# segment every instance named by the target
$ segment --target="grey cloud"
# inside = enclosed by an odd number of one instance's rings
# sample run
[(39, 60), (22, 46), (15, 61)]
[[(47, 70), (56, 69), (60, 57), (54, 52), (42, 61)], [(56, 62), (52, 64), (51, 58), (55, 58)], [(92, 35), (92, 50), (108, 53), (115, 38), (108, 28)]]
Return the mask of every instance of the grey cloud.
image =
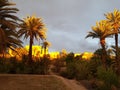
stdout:
[(17, 15), (22, 18), (27, 16), (28, 15), (32, 15), (36, 14), (36, 16), (41, 17), (43, 17), (43, 21), (45, 22), (46, 26), (48, 29), (47, 36), (48, 34), (48, 40), (52, 43), (51, 50), (59, 50), (59, 51), (63, 48), (67, 49), (69, 51), (78, 52), (89, 51), (93, 51), (97, 48), (99, 48), (99, 46), (100, 45), (96, 44), (96, 39), (94, 40), (90, 39), (90, 42), (89, 39), (85, 40), (85, 36), (87, 35), (87, 32), (91, 30), (91, 26), (94, 26), (96, 22), (102, 19), (105, 19), (104, 14), (105, 13), (112, 11), (116, 8), (118, 9), (120, 8), (119, 1), (120, 0), (114, 1), (116, 0), (10, 0), (17, 4), (17, 6), (20, 10)]

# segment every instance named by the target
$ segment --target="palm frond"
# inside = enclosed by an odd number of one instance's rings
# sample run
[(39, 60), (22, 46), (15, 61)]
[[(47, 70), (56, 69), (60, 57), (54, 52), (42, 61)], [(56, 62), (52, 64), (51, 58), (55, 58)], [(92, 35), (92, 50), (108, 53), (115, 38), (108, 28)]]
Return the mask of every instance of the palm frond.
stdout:
[(19, 24), (18, 23), (17, 21), (21, 21), (16, 15), (15, 17), (15, 12), (16, 14), (18, 10), (19, 9), (15, 8), (8, 7), (16, 4), (11, 3), (8, 2), (8, 0), (0, 0), (0, 45), (4, 47), (4, 51), (5, 50), (10, 47), (13, 46), (13, 47), (22, 46), (22, 41), (19, 39), (16, 28), (17, 28)]
[(20, 24), (19, 28), (20, 26), (20, 30), (18, 32), (19, 36), (25, 35), (24, 36), (24, 38), (28, 38), (29, 36), (34, 35), (32, 36), (36, 39), (38, 39), (38, 37), (42, 39), (45, 39), (46, 37), (45, 32), (45, 28), (43, 27), (45, 27), (44, 23), (43, 23), (41, 18), (37, 18), (34, 16), (29, 16), (26, 18), (24, 18), (24, 21)]
[(94, 38), (98, 38), (99, 37), (96, 33), (92, 32), (89, 32), (87, 36), (85, 38), (91, 37)]

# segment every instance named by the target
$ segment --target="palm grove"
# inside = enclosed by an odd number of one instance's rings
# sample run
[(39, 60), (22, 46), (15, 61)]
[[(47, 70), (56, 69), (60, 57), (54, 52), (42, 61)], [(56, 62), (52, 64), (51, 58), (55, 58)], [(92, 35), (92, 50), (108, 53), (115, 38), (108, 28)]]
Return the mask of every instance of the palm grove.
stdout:
[[(92, 85), (96, 85), (98, 87), (97, 88), (101, 87), (100, 88), (104, 86), (105, 89), (98, 89), (99, 90), (110, 90), (110, 88), (119, 86), (118, 82), (119, 80), (118, 78), (120, 74), (120, 50), (118, 44), (118, 37), (120, 26), (120, 11), (115, 9), (113, 12), (107, 13), (105, 15), (106, 19), (99, 22), (96, 22), (96, 26), (92, 26), (92, 31), (90, 31), (86, 37), (86, 38), (90, 37), (94, 38), (98, 38), (100, 42), (101, 48), (96, 51), (93, 56), (89, 61), (82, 60), (81, 56), (76, 56), (75, 58), (73, 53), (68, 54), (64, 54), (63, 56), (56, 59), (52, 62), (46, 52), (47, 52), (47, 47), (49, 47), (49, 42), (47, 42), (46, 38), (46, 29), (45, 25), (42, 20), (42, 18), (38, 18), (34, 16), (28, 16), (25, 18), (21, 19), (15, 15), (19, 10), (17, 8), (11, 7), (15, 5), (14, 3), (11, 3), (7, 0), (0, 0), (0, 56), (1, 54), (0, 58), (0, 73), (12, 73), (33, 74), (49, 74), (50, 63), (54, 66), (53, 71), (57, 72), (61, 75), (68, 78), (75, 78), (76, 80), (87, 79), (89, 78), (93, 81)], [(24, 37), (24, 39), (28, 39), (29, 41), (29, 51), (28, 55), (22, 55), (22, 60), (20, 61), (15, 58), (17, 57), (11, 57), (10, 59), (6, 59), (5, 55), (8, 53), (8, 49), (14, 50), (14, 52), (18, 54), (21, 53), (19, 50), (23, 50), (23, 48), (18, 49), (20, 48), (18, 47), (22, 47), (22, 42), (19, 38)], [(35, 62), (33, 55), (32, 57), (32, 44), (33, 46), (35, 40), (37, 40), (42, 43), (42, 47), (44, 48), (44, 57), (40, 58), (37, 58)], [(110, 56), (106, 43), (105, 39), (110, 37), (115, 38), (115, 44), (116, 45), (112, 46), (112, 52), (113, 50), (115, 56), (113, 58), (109, 58)], [(65, 70), (61, 72), (59, 68), (63, 67), (67, 68)], [(99, 81), (100, 79), (103, 83), (102, 86)], [(109, 59), (112, 63), (107, 62)], [(106, 89), (106, 87), (110, 87), (108, 88)], [(25, 53), (27, 53), (26, 50)], [(101, 50), (100, 52), (98, 51)]]
[(100, 43), (102, 48), (102, 61), (103, 65), (107, 70), (107, 66), (108, 67), (106, 62), (107, 58), (107, 53), (106, 48), (107, 50), (105, 39), (108, 37), (110, 37), (114, 35), (115, 39), (115, 66), (117, 69), (116, 71), (119, 75), (120, 73), (120, 62), (119, 57), (120, 59), (119, 54), (118, 40), (118, 36), (120, 27), (120, 11), (115, 9), (114, 12), (109, 13), (105, 14), (106, 20), (101, 20), (101, 21), (96, 23), (96, 24), (97, 25), (92, 27), (92, 31), (88, 33), (88, 36), (87, 34), (86, 38), (90, 37), (95, 38), (99, 38)]
[[(29, 61), (28, 61), (31, 65), (33, 61), (32, 58), (32, 46), (34, 43), (35, 38), (37, 41), (41, 40), (45, 43), (43, 43), (43, 47), (45, 48), (45, 53), (46, 51), (46, 47), (49, 46), (49, 45), (46, 40), (46, 30), (45, 25), (42, 21), (42, 18), (38, 18), (34, 16), (29, 16), (23, 19), (24, 20), (18, 19), (20, 18), (14, 15), (19, 11), (17, 8), (10, 7), (16, 4), (12, 3), (11, 3), (7, 0), (0, 0), (0, 53), (2, 53), (4, 58), (5, 53), (7, 52), (8, 48), (11, 48), (13, 50), (17, 47), (22, 47), (22, 42), (20, 39), (20, 37), (24, 37), (25, 39), (29, 38)], [(115, 37), (115, 68), (117, 68), (116, 71), (119, 75), (120, 73), (120, 67), (119, 52), (118, 41), (118, 37), (120, 25), (120, 11), (115, 9), (114, 12), (112, 12), (105, 14), (106, 20), (101, 20), (101, 21), (96, 23), (96, 24), (97, 25), (92, 27), (92, 31), (87, 34), (86, 38), (90, 37), (95, 38), (99, 38), (102, 49), (102, 59), (101, 57), (102, 64), (106, 69), (108, 68), (107, 61), (106, 63), (108, 56), (107, 49), (105, 39), (108, 37)]]
[(43, 23), (41, 18), (38, 18), (34, 16), (27, 16), (29, 17), (22, 19), (24, 20), (19, 19), (14, 13), (17, 13), (19, 10), (17, 8), (9, 7), (14, 5), (16, 4), (8, 2), (8, 0), (0, 0), (0, 52), (4, 54), (7, 50), (8, 48), (12, 48), (10, 49), (14, 50), (14, 48), (22, 46), (22, 41), (20, 39), (21, 36), (24, 36), (25, 39), (29, 38), (30, 39), (29, 56), (29, 61), (31, 64), (32, 60), (32, 46), (34, 42), (34, 39), (41, 40), (39, 39), (44, 40), (46, 39), (46, 29), (44, 23)]

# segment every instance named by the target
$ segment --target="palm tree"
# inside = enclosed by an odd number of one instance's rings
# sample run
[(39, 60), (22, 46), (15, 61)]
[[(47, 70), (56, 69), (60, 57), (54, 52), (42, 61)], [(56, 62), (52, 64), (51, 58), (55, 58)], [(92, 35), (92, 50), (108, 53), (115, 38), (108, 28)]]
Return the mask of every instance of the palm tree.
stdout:
[[(111, 24), (113, 27), (113, 31), (115, 34), (114, 33), (115, 37), (115, 41), (116, 51), (116, 58), (117, 68), (118, 66), (120, 70), (120, 64), (119, 66), (120, 62), (118, 55), (119, 50), (118, 49), (118, 35), (120, 27), (120, 11), (115, 9), (113, 13), (112, 12), (110, 13), (105, 14), (106, 17), (109, 23), (111, 23)], [(120, 71), (119, 72), (120, 74)]]
[(32, 46), (35, 38), (37, 41), (39, 39), (44, 40), (46, 37), (46, 29), (44, 23), (43, 23), (41, 18), (38, 18), (34, 16), (29, 16), (26, 18), (24, 18), (24, 20), (20, 25), (20, 31), (19, 29), (18, 34), (20, 37), (24, 35), (25, 40), (26, 39), (29, 37), (30, 37), (29, 46), (29, 62), (32, 63)]
[(104, 67), (107, 68), (106, 63), (107, 55), (105, 42), (105, 38), (108, 37), (113, 34), (112, 30), (112, 26), (110, 25), (109, 24), (106, 20), (102, 20), (98, 23), (97, 21), (96, 26), (94, 26), (92, 27), (92, 31), (88, 33), (88, 36), (87, 34), (86, 38), (90, 37), (95, 38), (99, 38), (102, 49), (102, 53), (103, 51), (102, 56), (102, 62)]
[(45, 41), (44, 40), (42, 48), (43, 46), (44, 49), (44, 53), (46, 56), (47, 48), (51, 45), (50, 42), (46, 41)]
[(21, 43), (23, 42), (20, 40), (16, 31), (8, 30), (10, 31), (5, 30), (6, 38), (4, 42), (6, 43), (7, 47), (12, 49), (18, 47), (18, 46), (22, 47)]
[(21, 42), (18, 37), (16, 29), (18, 26), (18, 22), (16, 21), (21, 21), (16, 15), (15, 17), (15, 13), (17, 13), (17, 11), (20, 11), (16, 8), (8, 7), (16, 4), (8, 2), (8, 0), (0, 0), (0, 52), (2, 52), (4, 54), (7, 48), (11, 48), (12, 45), (12, 47), (21, 46)]

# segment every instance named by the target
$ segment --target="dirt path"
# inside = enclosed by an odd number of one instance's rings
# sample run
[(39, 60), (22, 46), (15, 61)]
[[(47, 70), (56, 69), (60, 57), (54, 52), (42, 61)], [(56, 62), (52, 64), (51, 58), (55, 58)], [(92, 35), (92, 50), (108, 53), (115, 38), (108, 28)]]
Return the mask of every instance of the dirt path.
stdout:
[(69, 90), (89, 90), (86, 88), (81, 84), (80, 83), (80, 82), (75, 81), (77, 80), (73, 80), (67, 79), (57, 75), (53, 72), (52, 72), (51, 68), (49, 72), (50, 74), (51, 75), (52, 75), (62, 80), (64, 84), (68, 87), (69, 87)]
[(62, 76), (52, 75), (62, 80), (65, 85), (71, 89), (69, 90), (89, 90), (85, 88), (85, 87), (75, 80), (71, 80), (61, 77)]
[(85, 87), (78, 83), (76, 82), (78, 81), (66, 79), (60, 76), (54, 75), (29, 75), (13, 74), (0, 74), (0, 90), (88, 90)]

